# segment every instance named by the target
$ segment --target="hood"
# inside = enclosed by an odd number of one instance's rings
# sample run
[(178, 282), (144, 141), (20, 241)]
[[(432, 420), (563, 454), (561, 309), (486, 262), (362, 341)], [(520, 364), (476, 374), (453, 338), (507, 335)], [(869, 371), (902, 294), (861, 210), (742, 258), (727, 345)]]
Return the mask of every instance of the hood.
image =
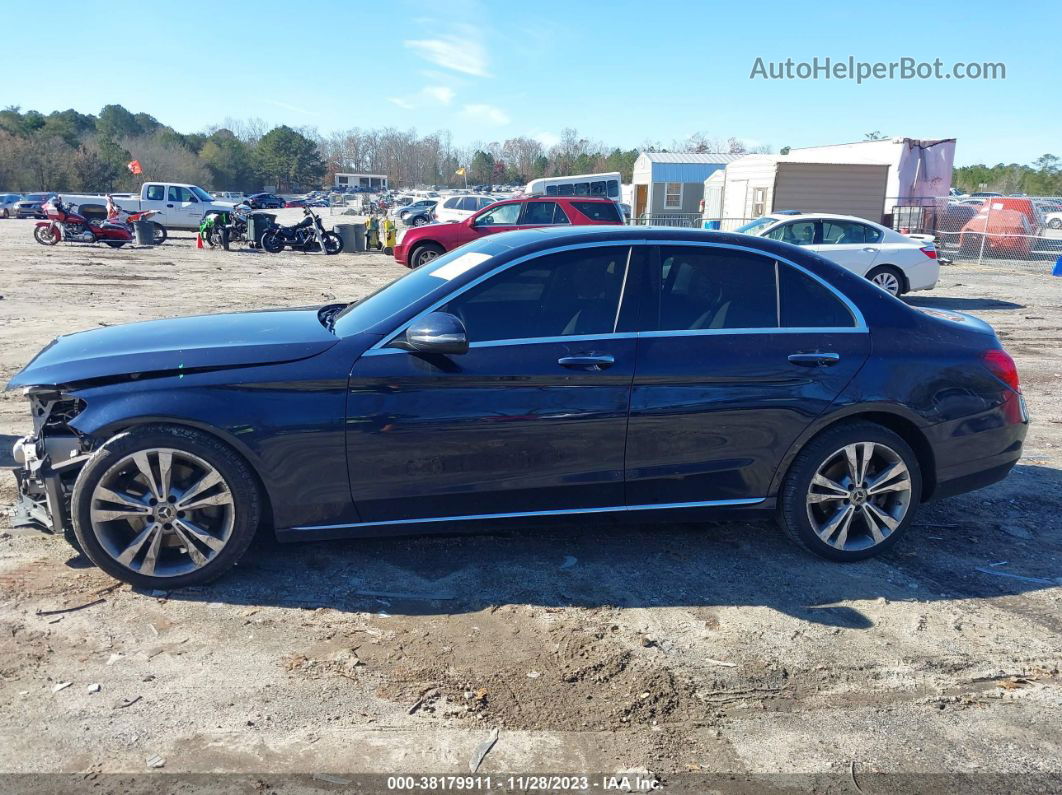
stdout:
[(59, 385), (139, 373), (270, 364), (306, 358), (324, 352), (339, 340), (318, 321), (318, 309), (314, 307), (186, 317), (137, 323), (97, 329), (61, 336), (47, 346), (8, 383), (7, 389), (37, 385)]

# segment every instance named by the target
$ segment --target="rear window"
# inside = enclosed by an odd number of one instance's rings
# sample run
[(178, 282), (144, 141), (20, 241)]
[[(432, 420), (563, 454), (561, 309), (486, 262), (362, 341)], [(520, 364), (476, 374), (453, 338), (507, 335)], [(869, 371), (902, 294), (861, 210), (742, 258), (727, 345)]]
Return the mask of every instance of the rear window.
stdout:
[(585, 202), (575, 201), (570, 204), (574, 209), (592, 221), (609, 222), (617, 222), (621, 221), (618, 209), (614, 202)]

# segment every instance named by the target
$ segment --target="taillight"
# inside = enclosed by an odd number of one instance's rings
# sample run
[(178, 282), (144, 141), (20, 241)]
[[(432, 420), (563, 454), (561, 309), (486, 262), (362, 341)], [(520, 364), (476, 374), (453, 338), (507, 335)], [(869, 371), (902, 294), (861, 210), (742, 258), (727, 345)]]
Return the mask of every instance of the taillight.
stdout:
[(925, 255), (931, 259), (937, 259), (938, 253), (936, 247), (932, 245), (928, 245), (920, 249)]
[(1015, 362), (1007, 352), (1001, 349), (993, 349), (985, 352), (981, 359), (989, 371), (1016, 392), (1021, 392), (1020, 381)]

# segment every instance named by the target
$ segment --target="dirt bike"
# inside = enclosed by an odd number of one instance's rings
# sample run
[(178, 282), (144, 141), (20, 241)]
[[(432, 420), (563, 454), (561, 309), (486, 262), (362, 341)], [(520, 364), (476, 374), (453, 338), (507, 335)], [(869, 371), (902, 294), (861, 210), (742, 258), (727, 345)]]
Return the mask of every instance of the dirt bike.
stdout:
[(125, 224), (101, 223), (91, 222), (83, 216), (73, 212), (71, 205), (64, 205), (58, 196), (44, 203), (42, 208), (48, 220), (37, 223), (34, 230), (34, 237), (41, 245), (56, 245), (61, 239), (69, 243), (90, 244), (102, 242), (113, 248), (120, 248), (134, 239), (130, 230)]
[[(117, 217), (108, 217), (107, 224), (124, 224), (130, 232), (134, 232), (133, 224), (140, 221), (146, 221), (158, 214), (159, 210), (150, 210), (131, 212), (117, 207)], [(168, 232), (165, 226), (157, 222), (152, 221), (152, 243), (157, 246), (164, 244), (168, 237)]]
[(342, 239), (333, 232), (325, 230), (319, 216), (308, 207), (303, 209), (305, 217), (300, 223), (292, 226), (282, 226), (274, 223), (263, 234), (261, 242), (262, 248), (269, 253), (277, 253), (290, 246), (293, 250), (304, 252), (320, 251), (323, 244), (325, 254), (339, 254), (343, 248)]

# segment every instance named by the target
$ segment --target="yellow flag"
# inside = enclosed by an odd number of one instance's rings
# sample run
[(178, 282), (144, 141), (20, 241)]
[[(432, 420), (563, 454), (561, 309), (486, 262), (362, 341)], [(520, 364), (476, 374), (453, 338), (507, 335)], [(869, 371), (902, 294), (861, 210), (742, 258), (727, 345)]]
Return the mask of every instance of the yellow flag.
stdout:
[(463, 167), (456, 170), (455, 174), (459, 176), (464, 176), (465, 174), (465, 168)]

